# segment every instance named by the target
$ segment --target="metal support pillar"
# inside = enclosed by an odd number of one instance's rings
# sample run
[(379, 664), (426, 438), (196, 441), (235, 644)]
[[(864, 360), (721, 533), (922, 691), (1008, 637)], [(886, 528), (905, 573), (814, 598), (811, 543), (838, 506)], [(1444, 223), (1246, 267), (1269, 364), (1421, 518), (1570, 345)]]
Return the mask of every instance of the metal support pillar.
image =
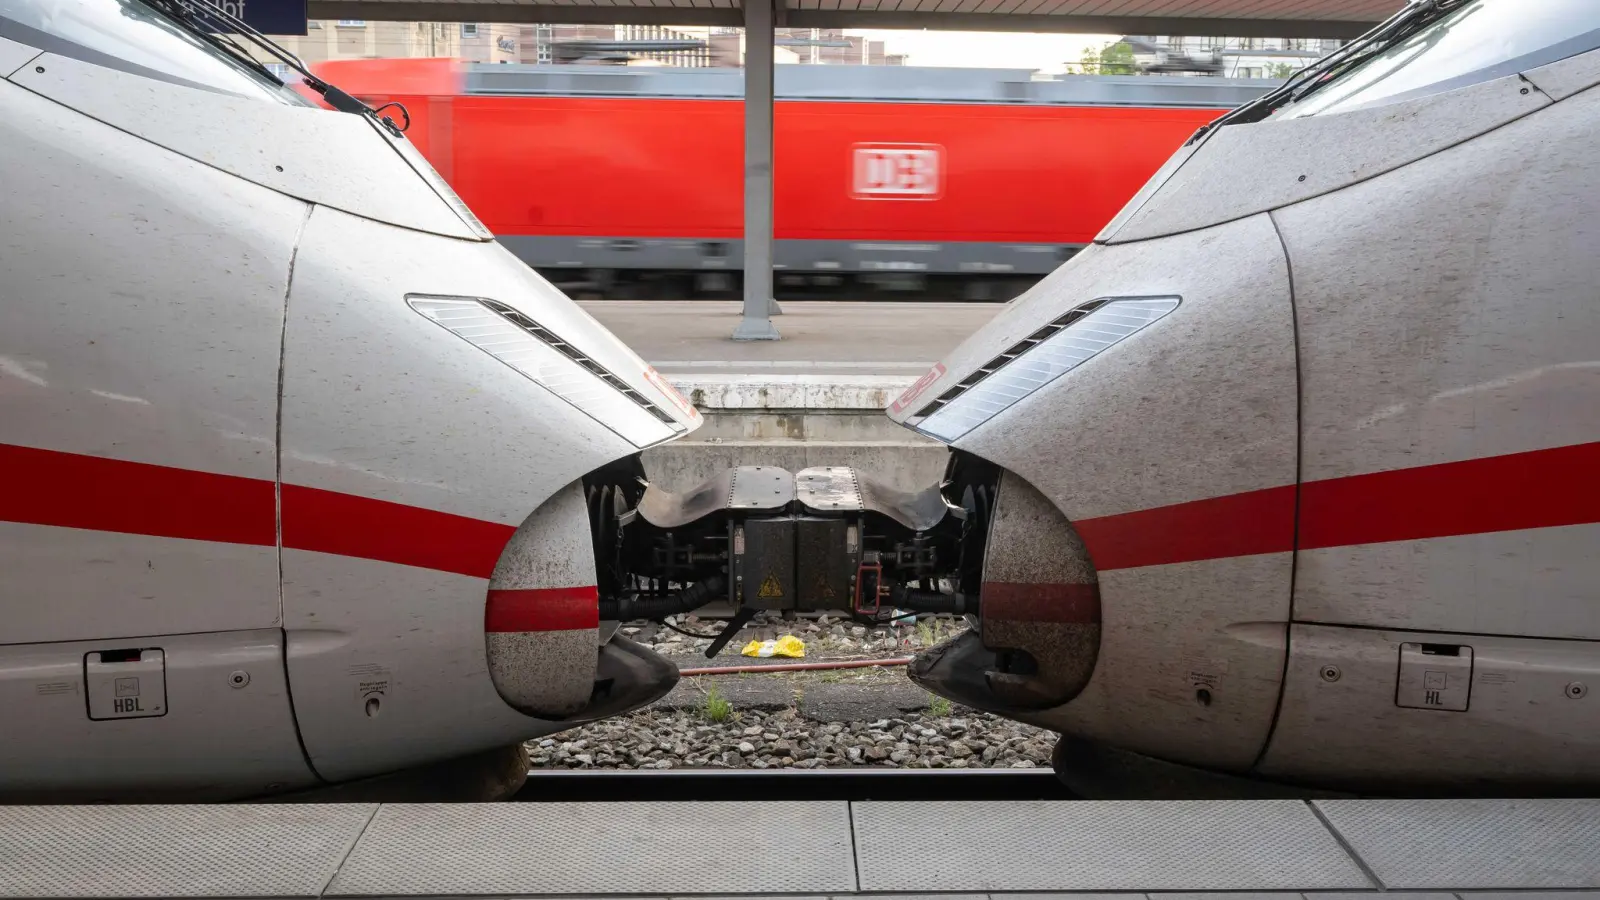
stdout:
[(733, 334), (733, 340), (778, 340), (780, 336), (770, 317), (780, 312), (773, 298), (773, 135), (775, 35), (774, 4), (784, 0), (743, 0), (745, 51), (744, 83), (745, 151), (744, 294), (742, 319)]

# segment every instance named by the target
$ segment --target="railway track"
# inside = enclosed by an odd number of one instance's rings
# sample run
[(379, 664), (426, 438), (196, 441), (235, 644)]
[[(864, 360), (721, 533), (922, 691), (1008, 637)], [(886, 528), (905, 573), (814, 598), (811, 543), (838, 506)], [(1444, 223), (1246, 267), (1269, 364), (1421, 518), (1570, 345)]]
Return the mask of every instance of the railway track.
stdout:
[(774, 802), (789, 800), (1024, 800), (1069, 799), (1075, 798), (1049, 769), (919, 769), (855, 768), (762, 770), (732, 769), (615, 770), (533, 770), (515, 800), (521, 802), (583, 801), (612, 802), (627, 800), (672, 801), (743, 798)]

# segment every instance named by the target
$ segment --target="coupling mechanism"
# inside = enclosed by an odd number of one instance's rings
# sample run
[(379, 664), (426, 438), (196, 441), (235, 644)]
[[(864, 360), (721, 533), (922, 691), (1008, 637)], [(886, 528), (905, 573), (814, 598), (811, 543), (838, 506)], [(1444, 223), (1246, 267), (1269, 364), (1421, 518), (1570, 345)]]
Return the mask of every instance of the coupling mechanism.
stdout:
[(687, 492), (676, 495), (647, 482), (635, 472), (601, 473), (587, 486), (594, 534), (602, 620), (659, 619), (725, 600), (733, 612), (705, 655), (713, 658), (757, 612), (845, 611), (859, 620), (880, 623), (908, 613), (976, 614), (987, 525), (987, 488), (950, 477), (918, 493), (898, 491), (851, 467), (814, 467), (795, 473), (776, 467), (748, 466), (729, 469)]

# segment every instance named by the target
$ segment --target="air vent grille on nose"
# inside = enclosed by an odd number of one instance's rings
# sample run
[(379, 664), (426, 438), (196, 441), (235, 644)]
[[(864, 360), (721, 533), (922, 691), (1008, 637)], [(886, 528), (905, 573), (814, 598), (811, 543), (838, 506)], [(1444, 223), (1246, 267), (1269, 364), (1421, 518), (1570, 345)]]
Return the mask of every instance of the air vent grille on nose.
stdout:
[(1072, 310), (1039, 329), (974, 371), (942, 394), (932, 400), (917, 413), (917, 417), (926, 417), (965, 392), (1009, 362), (1047, 338), (1052, 336), (1106, 302), (1105, 300), (1097, 300)]
[(685, 428), (672, 415), (594, 360), (586, 356), (576, 347), (564, 341), (551, 331), (512, 307), (497, 301), (482, 299), (481, 303), (544, 342), (629, 398), (660, 421), (681, 432)]
[[(583, 351), (509, 304), (484, 298), (407, 295), (407, 303), (421, 315), (527, 377), (642, 450), (689, 430), (654, 400)], [(674, 389), (648, 368), (642, 374), (671, 399), (678, 397)], [(686, 400), (681, 406), (693, 410)]]
[(947, 442), (956, 440), (1030, 394), (1168, 314), (1180, 305), (1180, 297), (1106, 297), (1085, 303), (1042, 326), (978, 368), (924, 406), (916, 415), (916, 429)]

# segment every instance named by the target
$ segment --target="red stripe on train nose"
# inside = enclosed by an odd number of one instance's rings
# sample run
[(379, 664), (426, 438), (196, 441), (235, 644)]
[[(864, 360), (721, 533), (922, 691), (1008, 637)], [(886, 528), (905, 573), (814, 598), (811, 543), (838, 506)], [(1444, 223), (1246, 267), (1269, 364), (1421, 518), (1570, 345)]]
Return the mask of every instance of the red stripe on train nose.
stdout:
[(1101, 622), (1100, 603), (1097, 584), (1033, 584), (998, 582), (985, 582), (981, 588), (982, 618), (999, 620), (1075, 624), (1095, 624)]
[(575, 630), (598, 627), (598, 593), (596, 585), (571, 587), (523, 589), (492, 589), (488, 591), (485, 620), (485, 631), (491, 633), (512, 633)]

